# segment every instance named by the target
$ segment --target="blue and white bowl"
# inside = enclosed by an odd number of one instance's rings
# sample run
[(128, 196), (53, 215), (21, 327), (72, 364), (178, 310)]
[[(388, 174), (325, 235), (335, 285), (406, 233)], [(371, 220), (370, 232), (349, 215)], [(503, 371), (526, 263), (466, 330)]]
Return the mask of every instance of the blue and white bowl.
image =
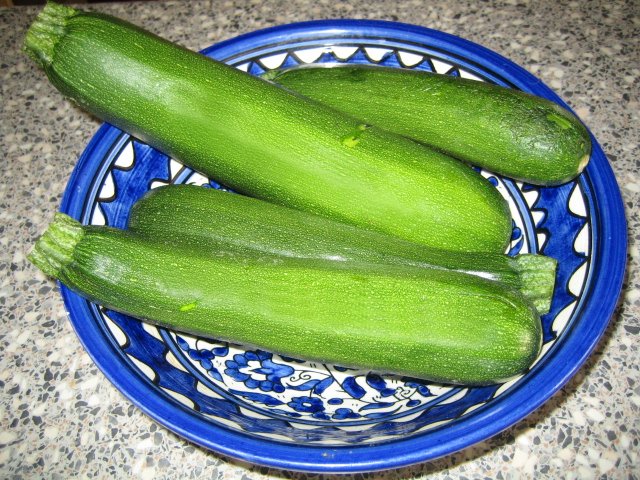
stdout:
[[(206, 448), (254, 463), (293, 470), (332, 472), (360, 472), (404, 466), (452, 453), (498, 433), (537, 408), (575, 374), (604, 331), (620, 291), (626, 255), (626, 229), (619, 189), (602, 150), (594, 139), (593, 155), (585, 173), (575, 181), (555, 188), (534, 187), (483, 171), (510, 204), (515, 226), (509, 253), (541, 252), (559, 260), (557, 284), (550, 313), (543, 317), (544, 345), (541, 357), (528, 373), (505, 384), (478, 388), (461, 388), (301, 361), (225, 343), (196, 338), (152, 326), (88, 302), (64, 287), (60, 287), (74, 327), (82, 343), (104, 374), (136, 405), (167, 428)], [(417, 69), (475, 79), (529, 92), (565, 104), (554, 93), (525, 70), (483, 47), (444, 33), (403, 24), (368, 21), (321, 21), (289, 25), (255, 32), (210, 47), (202, 53), (253, 74), (310, 63), (358, 63)], [(66, 190), (61, 210), (85, 223), (125, 227), (131, 205), (149, 189), (172, 183), (188, 183), (220, 188), (214, 179), (206, 178), (106, 123), (99, 129), (81, 157)]]

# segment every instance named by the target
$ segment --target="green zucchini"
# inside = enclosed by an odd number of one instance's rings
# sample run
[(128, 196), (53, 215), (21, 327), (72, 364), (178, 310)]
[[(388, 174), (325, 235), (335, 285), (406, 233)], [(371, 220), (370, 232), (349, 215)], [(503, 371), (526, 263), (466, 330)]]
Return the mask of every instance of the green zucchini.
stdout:
[(468, 274), (435, 269), (365, 263), (236, 254), (227, 252), (213, 254), (154, 241), (124, 230), (101, 226), (84, 226), (64, 214), (59, 213), (29, 254), (30, 260), (43, 271), (84, 296), (109, 308), (180, 331), (233, 342), (299, 358), (410, 376), (444, 383), (479, 385), (500, 382), (527, 371), (539, 354), (541, 347), (541, 323), (538, 315), (519, 293), (498, 283)]
[(319, 66), (307, 66), (280, 71), (269, 72), (267, 76), (279, 84), (359, 118), (364, 121), (428, 144), (452, 156), (496, 173), (533, 184), (549, 186), (567, 182), (582, 172), (590, 159), (591, 143), (589, 132), (575, 115), (551, 101), (516, 90), (474, 80), (422, 71), (363, 65), (337, 65), (330, 68)]
[(202, 249), (211, 252), (227, 250), (249, 254), (253, 252), (299, 258), (391, 264), (459, 271), (500, 282), (521, 292), (540, 314), (548, 312), (554, 287), (556, 260), (542, 255), (520, 255), (513, 258), (503, 254), (454, 252), (431, 248), (308, 213), (272, 204), (256, 199), (219, 190), (191, 185), (168, 185), (150, 191), (134, 204), (129, 214), (128, 228), (139, 235), (164, 241), (170, 244)]
[(88, 13), (49, 2), (26, 33), (25, 48), (59, 90), (88, 111), (236, 191), (301, 210), (305, 210), (426, 245), (460, 251), (489, 251), (503, 253), (509, 240), (512, 226), (508, 204), (486, 180), (462, 163), (408, 139), (387, 132), (232, 67), (180, 47), (122, 21), (96, 13)]

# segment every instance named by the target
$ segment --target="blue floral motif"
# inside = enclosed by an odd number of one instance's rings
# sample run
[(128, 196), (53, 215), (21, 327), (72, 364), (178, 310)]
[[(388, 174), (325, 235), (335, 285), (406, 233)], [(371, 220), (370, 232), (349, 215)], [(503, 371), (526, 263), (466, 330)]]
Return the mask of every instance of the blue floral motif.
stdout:
[(324, 411), (325, 407), (322, 400), (318, 397), (304, 396), (297, 397), (293, 397), (291, 401), (287, 405), (295, 410), (299, 412), (316, 414)]
[(212, 366), (212, 367), (207, 370), (208, 373), (211, 377), (220, 382), (223, 382), (224, 380), (218, 369)]
[(284, 392), (285, 388), (282, 384), (282, 379), (291, 375), (295, 371), (291, 366), (274, 362), (271, 353), (259, 351), (249, 351), (242, 354), (235, 354), (232, 360), (225, 361), (226, 366), (225, 373), (235, 380), (243, 383), (247, 388), (254, 389), (259, 389), (266, 392), (271, 391), (278, 393)]
[(360, 399), (366, 394), (366, 390), (361, 386), (357, 382), (355, 377), (351, 376), (346, 377), (342, 384), (342, 388), (352, 397), (356, 399)]
[(362, 417), (357, 413), (353, 412), (350, 408), (338, 408), (333, 415), (332, 418), (338, 420), (352, 419), (356, 419)]
[(189, 358), (200, 363), (200, 364), (207, 372), (211, 377), (218, 381), (223, 381), (223, 377), (213, 363), (214, 357), (227, 356), (229, 349), (227, 345), (210, 349), (195, 349), (191, 348), (188, 342), (183, 338), (177, 335), (176, 339), (180, 348), (188, 354)]
[(424, 397), (428, 397), (433, 396), (427, 385), (427, 384), (416, 381), (412, 381), (410, 380), (405, 382), (406, 387), (415, 388), (420, 395)]
[(325, 406), (322, 400), (318, 397), (304, 396), (294, 397), (287, 405), (294, 410), (302, 413), (311, 414), (311, 417), (321, 420), (330, 420), (331, 418), (325, 411)]
[(392, 388), (388, 388), (386, 382), (380, 375), (372, 373), (368, 373), (366, 377), (366, 383), (371, 387), (375, 389), (379, 392), (382, 397), (387, 397), (392, 396), (396, 393), (396, 389)]
[(318, 395), (322, 395), (322, 393), (334, 383), (334, 379), (332, 376), (328, 376), (322, 380), (318, 379), (312, 379), (298, 385), (287, 385), (287, 387), (293, 390), (302, 391), (309, 391)]

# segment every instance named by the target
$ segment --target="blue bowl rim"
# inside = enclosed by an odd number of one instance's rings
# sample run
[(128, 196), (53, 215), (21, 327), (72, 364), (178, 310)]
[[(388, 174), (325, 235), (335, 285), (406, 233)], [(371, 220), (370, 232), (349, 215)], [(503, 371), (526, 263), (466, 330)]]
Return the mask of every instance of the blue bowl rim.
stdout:
[[(592, 352), (604, 332), (615, 309), (622, 286), (626, 263), (626, 223), (621, 195), (613, 173), (602, 150), (593, 136), (593, 151), (586, 178), (593, 192), (598, 193), (596, 215), (599, 249), (592, 277), (599, 280), (588, 285), (590, 298), (603, 298), (600, 302), (586, 304), (581, 312), (582, 316), (598, 320), (591, 322), (579, 321), (558, 350), (559, 356), (530, 372), (519, 387), (493, 401), (490, 409), (482, 409), (451, 425), (446, 425), (446, 438), (439, 438), (437, 429), (402, 440), (372, 445), (333, 447), (284, 444), (246, 435), (226, 428), (204, 424), (195, 412), (176, 407), (175, 403), (162, 395), (142, 376), (123, 368), (112, 359), (122, 354), (114, 351), (111, 343), (100, 337), (104, 334), (95, 323), (79, 321), (90, 311), (87, 302), (60, 284), (60, 288), (72, 324), (83, 346), (107, 378), (134, 404), (157, 422), (190, 441), (216, 452), (248, 462), (282, 469), (313, 472), (350, 473), (382, 470), (406, 466), (442, 457), (487, 439), (510, 427), (539, 407), (573, 377)], [(393, 35), (396, 40), (424, 41), (481, 64), (490, 64), (492, 69), (520, 88), (567, 106), (556, 94), (528, 72), (500, 55), (477, 44), (453, 35), (420, 26), (388, 21), (346, 19), (342, 20), (321, 20), (288, 24), (255, 31), (223, 41), (203, 50), (204, 54), (228, 57), (262, 42), (280, 39), (285, 43), (294, 36), (342, 32), (347, 36), (361, 31), (373, 36)], [(90, 176), (96, 168), (96, 160), (101, 158), (121, 131), (105, 123), (89, 142), (70, 178), (60, 209), (78, 219), (82, 214), (83, 192), (90, 188)]]

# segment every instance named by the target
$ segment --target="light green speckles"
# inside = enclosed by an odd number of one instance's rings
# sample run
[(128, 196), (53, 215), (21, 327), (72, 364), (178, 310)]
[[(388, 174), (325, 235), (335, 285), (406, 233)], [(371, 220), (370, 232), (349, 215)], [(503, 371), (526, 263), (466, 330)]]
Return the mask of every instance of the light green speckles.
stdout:
[(342, 140), (343, 145), (344, 145), (351, 148), (358, 144), (360, 139), (352, 135), (350, 135), (345, 137)]
[(195, 301), (181, 306), (179, 309), (182, 312), (187, 312), (193, 310), (197, 307), (198, 303), (199, 302)]
[(558, 114), (554, 113), (548, 113), (546, 116), (547, 119), (552, 122), (559, 126), (562, 130), (566, 130), (572, 128), (572, 122), (570, 121), (566, 118)]
[(361, 124), (357, 126), (355, 131), (346, 136), (342, 140), (342, 144), (350, 148), (355, 147), (360, 141), (361, 137), (363, 133), (369, 126), (365, 124)]

